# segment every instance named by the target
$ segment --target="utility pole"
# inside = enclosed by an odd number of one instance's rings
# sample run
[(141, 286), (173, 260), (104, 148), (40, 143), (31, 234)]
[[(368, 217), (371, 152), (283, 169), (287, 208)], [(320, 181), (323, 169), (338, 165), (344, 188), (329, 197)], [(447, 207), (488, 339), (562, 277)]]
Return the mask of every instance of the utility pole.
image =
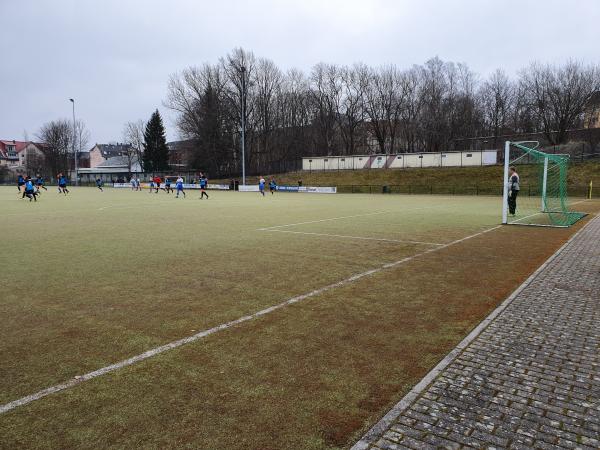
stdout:
[(76, 149), (76, 145), (75, 145), (77, 137), (76, 135), (76, 131), (75, 108), (75, 102), (73, 98), (69, 99), (72, 104), (73, 118), (73, 141), (72, 148), (73, 146), (74, 160), (75, 184), (77, 187), (78, 183), (78, 152)]
[(241, 154), (242, 160), (242, 185), (246, 185), (245, 164), (245, 124), (246, 102), (246, 95), (245, 78), (246, 70), (245, 66), (241, 66), (241, 82), (242, 86), (241, 105)]

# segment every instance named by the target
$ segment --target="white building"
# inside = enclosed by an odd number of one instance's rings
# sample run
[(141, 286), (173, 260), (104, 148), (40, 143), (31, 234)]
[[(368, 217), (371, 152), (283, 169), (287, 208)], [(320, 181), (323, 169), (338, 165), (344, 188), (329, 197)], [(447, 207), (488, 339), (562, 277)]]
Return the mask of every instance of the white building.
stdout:
[(394, 169), (436, 167), (461, 167), (491, 165), (497, 164), (497, 150), (484, 150), (482, 151), (468, 151), (425, 153), (411, 153), (384, 155), (380, 154), (368, 155), (332, 156), (304, 157), (302, 167), (306, 171), (349, 170), (374, 169)]

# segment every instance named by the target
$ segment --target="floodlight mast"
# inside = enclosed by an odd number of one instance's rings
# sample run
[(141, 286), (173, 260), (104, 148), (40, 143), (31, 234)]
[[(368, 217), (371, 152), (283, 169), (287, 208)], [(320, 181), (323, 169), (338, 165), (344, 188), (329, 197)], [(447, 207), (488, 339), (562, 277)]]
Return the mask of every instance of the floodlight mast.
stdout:
[(74, 160), (75, 184), (77, 187), (78, 183), (78, 157), (76, 147), (75, 145), (76, 141), (76, 131), (75, 108), (75, 99), (71, 98), (69, 99), (72, 104), (73, 120), (73, 141), (72, 145), (74, 156)]
[(246, 186), (245, 153), (245, 124), (246, 94), (245, 81), (246, 67), (242, 65), (240, 69), (241, 73), (241, 84), (242, 88), (241, 103), (241, 147), (242, 169), (242, 185)]

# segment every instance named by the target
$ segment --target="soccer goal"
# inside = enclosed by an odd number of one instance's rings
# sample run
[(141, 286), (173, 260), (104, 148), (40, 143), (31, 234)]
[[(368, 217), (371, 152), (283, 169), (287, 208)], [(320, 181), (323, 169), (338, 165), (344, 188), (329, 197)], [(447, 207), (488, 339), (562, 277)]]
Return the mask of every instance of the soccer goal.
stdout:
[(570, 210), (567, 192), (567, 176), (569, 160), (569, 155), (559, 154), (548, 154), (538, 149), (539, 143), (534, 141), (516, 142), (505, 141), (502, 223), (507, 224), (558, 227), (569, 227), (587, 214)]

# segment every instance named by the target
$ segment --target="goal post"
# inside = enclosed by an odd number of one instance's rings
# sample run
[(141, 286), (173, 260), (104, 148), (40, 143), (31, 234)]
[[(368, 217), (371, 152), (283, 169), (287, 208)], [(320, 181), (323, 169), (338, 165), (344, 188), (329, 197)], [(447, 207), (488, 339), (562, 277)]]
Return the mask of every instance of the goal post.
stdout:
[[(584, 217), (585, 213), (571, 211), (567, 194), (567, 179), (569, 155), (560, 154), (551, 154), (538, 150), (539, 143), (534, 141), (514, 142), (506, 141), (504, 152), (503, 199), (502, 212), (502, 224), (562, 227), (568, 227)], [(519, 191), (511, 180), (511, 167), (516, 168)]]

